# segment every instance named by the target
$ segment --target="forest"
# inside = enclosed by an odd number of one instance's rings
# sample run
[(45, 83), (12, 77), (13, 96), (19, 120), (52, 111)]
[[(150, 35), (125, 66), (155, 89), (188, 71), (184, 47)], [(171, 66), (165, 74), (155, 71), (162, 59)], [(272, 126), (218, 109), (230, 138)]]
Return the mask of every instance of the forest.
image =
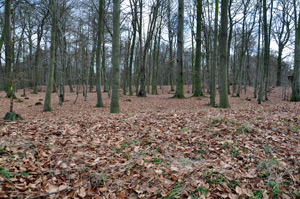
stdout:
[(300, 198), (300, 0), (0, 0), (0, 198), (144, 198), (187, 199), (206, 198), (253, 199)]

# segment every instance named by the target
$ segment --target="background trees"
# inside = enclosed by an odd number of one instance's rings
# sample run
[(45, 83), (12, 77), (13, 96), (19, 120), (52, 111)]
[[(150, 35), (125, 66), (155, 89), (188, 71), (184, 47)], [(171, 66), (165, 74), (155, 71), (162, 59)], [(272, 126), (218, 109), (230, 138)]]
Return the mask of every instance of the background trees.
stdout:
[[(131, 0), (121, 2), (120, 21), (120, 82), (124, 94), (133, 95), (136, 90), (136, 95), (145, 97), (148, 93), (157, 94), (165, 90), (173, 94), (177, 83), (175, 96), (184, 97), (183, 84), (193, 84), (193, 96), (201, 96), (205, 90), (211, 97), (210, 104), (215, 105), (215, 92), (218, 87), (221, 94), (225, 83), (223, 78), (227, 78), (227, 92), (238, 96), (250, 86), (255, 87), (255, 95), (259, 91), (258, 102), (267, 101), (271, 86), (282, 86), (286, 88), (290, 85), (293, 89), (293, 100), (297, 101), (298, 63), (296, 54), (299, 34), (298, 20), (299, 19), (298, 1), (276, 0), (254, 1), (245, 0), (241, 1), (228, 0), (227, 15), (223, 20), (227, 19), (229, 23), (222, 26), (219, 19), (220, 13), (218, 7), (219, 1), (214, 0), (185, 2), (170, 0), (166, 1), (156, 0)], [(85, 1), (77, 0), (47, 1), (35, 0), (25, 1), (7, 0), (1, 3), (4, 9), (0, 10), (1, 33), (0, 44), (0, 62), (1, 66), (0, 89), (7, 91), (7, 97), (11, 95), (10, 85), (15, 80), (15, 89), (32, 88), (32, 92), (36, 93), (43, 90), (43, 86), (48, 85), (47, 94), (45, 101), (45, 110), (51, 110), (49, 99), (52, 91), (57, 92), (60, 99), (60, 105), (64, 102), (65, 85), (68, 85), (71, 92), (75, 89), (77, 94), (82, 93), (87, 101), (88, 91), (93, 92), (96, 84), (97, 100), (96, 107), (103, 107), (101, 84), (104, 92), (109, 92), (116, 80), (113, 70), (114, 55), (113, 44), (113, 1), (93, 0)], [(56, 6), (56, 14), (58, 18), (54, 21), (52, 7)], [(289, 83), (288, 76), (294, 74), (293, 83)], [(226, 49), (226, 58), (218, 59)], [(227, 32), (226, 47), (222, 47), (225, 37)], [(10, 71), (11, 64), (15, 64), (13, 74)], [(183, 32), (177, 35), (177, 31), (183, 28)], [(226, 64), (225, 72), (223, 66), (226, 59)], [(178, 41), (184, 45), (179, 45), (174, 41)], [(224, 28), (222, 35), (220, 27)], [(181, 40), (182, 34), (185, 41)], [(161, 90), (156, 88), (160, 85)], [(219, 47), (222, 51), (218, 52)]]

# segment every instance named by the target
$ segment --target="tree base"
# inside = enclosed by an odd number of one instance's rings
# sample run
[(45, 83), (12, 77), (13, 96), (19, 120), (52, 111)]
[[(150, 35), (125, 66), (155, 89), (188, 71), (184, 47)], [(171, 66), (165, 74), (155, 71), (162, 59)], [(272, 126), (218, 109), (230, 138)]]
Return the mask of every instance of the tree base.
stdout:
[(137, 97), (147, 97), (145, 92), (143, 91), (139, 91), (137, 95)]
[(4, 120), (9, 121), (16, 121), (23, 120), (23, 119), (20, 114), (17, 114), (13, 112), (7, 112), (4, 118)]
[(184, 99), (185, 99), (185, 96), (184, 95), (176, 94), (172, 97), (171, 98)]
[(194, 97), (201, 98), (199, 97), (204, 97), (206, 96), (202, 93), (200, 94), (194, 94), (190, 97)]

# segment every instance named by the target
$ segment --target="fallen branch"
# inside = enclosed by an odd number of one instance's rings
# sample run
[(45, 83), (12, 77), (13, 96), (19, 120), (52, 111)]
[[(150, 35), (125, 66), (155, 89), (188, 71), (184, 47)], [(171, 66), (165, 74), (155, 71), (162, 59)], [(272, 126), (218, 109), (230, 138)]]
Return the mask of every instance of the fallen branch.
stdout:
[(57, 194), (64, 191), (71, 191), (81, 187), (89, 183), (87, 182), (85, 183), (74, 187), (68, 188), (68, 187), (61, 190), (59, 190), (55, 192), (51, 192), (46, 194), (33, 197), (29, 198), (30, 199), (34, 199), (45, 198), (51, 195)]

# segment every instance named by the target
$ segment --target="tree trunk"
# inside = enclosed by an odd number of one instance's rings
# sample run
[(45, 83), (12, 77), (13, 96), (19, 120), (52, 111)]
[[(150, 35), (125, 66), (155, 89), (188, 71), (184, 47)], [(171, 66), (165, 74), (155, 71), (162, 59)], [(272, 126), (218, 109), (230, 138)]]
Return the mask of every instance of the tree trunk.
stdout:
[(48, 79), (46, 93), (43, 112), (52, 111), (51, 100), (51, 95), (53, 83), (53, 78), (55, 61), (56, 37), (56, 4), (56, 0), (52, 0), (52, 10), (51, 8), (52, 14), (52, 18), (51, 37), (50, 58), (50, 61), (48, 75)]
[(106, 67), (106, 53), (105, 40), (103, 40), (102, 49), (102, 69), (103, 85), (104, 89), (103, 92), (109, 92), (108, 84), (107, 80)]
[(97, 42), (96, 59), (96, 84), (97, 98), (97, 102), (96, 107), (104, 107), (103, 100), (102, 102), (101, 84), (101, 59), (101, 48), (103, 32), (103, 16), (104, 18), (103, 0), (99, 0), (99, 12), (97, 36), (98, 38)]
[(133, 60), (135, 47), (136, 37), (136, 26), (137, 10), (137, 6), (135, 3), (134, 8), (134, 15), (135, 20), (132, 21), (133, 33), (133, 37), (131, 46), (130, 55), (129, 72), (129, 96), (132, 96), (133, 95), (132, 82), (132, 72)]
[(220, 102), (219, 107), (222, 108), (226, 108), (230, 107), (229, 104), (228, 98), (227, 83), (228, 83), (227, 76), (227, 42), (228, 40), (227, 35), (228, 17), (227, 12), (228, 14), (228, 0), (222, 0), (221, 3), (221, 18), (220, 37), (220, 63), (223, 66), (220, 66), (220, 82), (219, 86), (220, 98)]
[(238, 88), (236, 96), (239, 97), (240, 97), (241, 88), (242, 82), (242, 73), (244, 64), (245, 48), (245, 32), (246, 20), (246, 16), (247, 8), (245, 4), (244, 8), (244, 12), (242, 30), (242, 43), (240, 52), (239, 63), (239, 67), (237, 73), (238, 71), (237, 78)]
[(11, 0), (6, 0), (5, 3), (5, 29), (4, 27), (5, 34), (4, 38), (5, 48), (5, 67), (6, 71), (5, 71), (8, 78), (7, 77), (6, 84), (6, 97), (10, 98), (13, 94), (13, 90), (11, 88), (13, 81), (13, 77), (11, 73), (11, 67), (13, 63), (13, 46), (11, 36), (11, 24), (10, 20), (11, 10)]
[[(294, 102), (299, 102), (300, 100), (300, 24), (300, 13), (298, 17), (299, 17), (298, 22), (295, 29), (296, 29), (295, 51), (294, 60), (294, 70), (292, 84), (292, 92), (291, 101)], [(294, 8), (295, 16), (297, 16), (296, 13), (297, 13), (296, 6), (297, 5), (294, 5), (295, 9)], [(297, 17), (294, 18), (296, 18), (297, 21)], [(293, 3), (295, 4), (295, 2)]]
[(230, 59), (231, 44), (233, 35), (233, 20), (231, 15), (232, 1), (233, 0), (230, 0), (229, 3), (229, 9), (228, 13), (229, 17), (229, 33), (228, 37), (227, 52), (227, 69), (228, 85), (228, 94), (231, 94), (230, 87), (229, 69), (231, 60)]
[(194, 95), (192, 96), (197, 97), (204, 96), (203, 91), (202, 93), (201, 76), (201, 60), (202, 56), (201, 49), (201, 37), (202, 31), (201, 33), (202, 17), (202, 0), (198, 0), (197, 3), (197, 24), (196, 43), (196, 51), (195, 70), (195, 88)]
[(90, 63), (89, 78), (89, 92), (92, 92), (94, 87), (94, 66), (95, 56), (96, 48), (97, 40), (96, 38), (98, 37), (94, 36), (92, 37), (94, 37), (93, 42), (92, 53)]
[(269, 59), (269, 54), (270, 50), (269, 39), (267, 19), (267, 9), (266, 0), (263, 0), (263, 20), (264, 38), (264, 61), (263, 59), (264, 64), (262, 80), (261, 79), (259, 94), (258, 100), (258, 104), (262, 104), (260, 103), (262, 102), (264, 93), (265, 93), (265, 100), (267, 100), (267, 84), (268, 86), (267, 80), (268, 74), (267, 76), (268, 71)]
[(210, 104), (211, 106), (215, 106), (216, 105), (215, 101), (216, 93), (216, 80), (215, 76), (216, 76), (217, 59), (217, 50), (218, 32), (218, 24), (219, 6), (219, 0), (215, 0), (215, 12), (214, 37), (214, 45), (213, 58), (213, 62), (211, 68), (211, 72), (210, 79), (211, 77), (210, 86)]
[(281, 44), (279, 44), (279, 48), (277, 62), (277, 77), (276, 86), (281, 86), (282, 70), (282, 54), (283, 50), (281, 46)]
[(183, 80), (183, 70), (184, 62), (183, 58), (184, 46), (184, 0), (178, 0), (178, 23), (177, 50), (177, 81), (176, 92), (174, 96), (174, 98), (185, 98), (184, 94), (184, 90), (183, 85), (184, 87)]
[(260, 53), (261, 37), (261, 5), (260, 0), (258, 0), (259, 8), (259, 19), (258, 36), (258, 40), (257, 55), (256, 72), (255, 83), (254, 98), (257, 98), (258, 81), (259, 79), (260, 63)]
[(42, 39), (44, 26), (46, 18), (47, 18), (48, 14), (48, 12), (43, 18), (38, 28), (37, 33), (38, 38), (37, 39), (37, 47), (35, 55), (35, 78), (34, 89), (33, 94), (37, 94), (38, 92), (39, 76), (39, 59), (41, 47), (40, 44)]
[(110, 112), (113, 113), (118, 113), (120, 112), (119, 107), (119, 97), (120, 77), (120, 45), (119, 41), (120, 37), (120, 0), (113, 0), (113, 37), (112, 58), (112, 92), (111, 105)]
[(173, 83), (173, 71), (174, 67), (173, 48), (173, 33), (171, 21), (171, 2), (172, 1), (168, 0), (168, 6), (167, 10), (168, 18), (168, 29), (169, 47), (169, 79), (171, 88), (171, 92), (174, 91), (175, 91)]
[(157, 87), (158, 81), (158, 73), (160, 62), (160, 53), (161, 37), (162, 30), (161, 23), (159, 29), (158, 44), (157, 54), (156, 57), (157, 55), (156, 62), (156, 66), (154, 76), (155, 74), (154, 85), (154, 90), (155, 88), (154, 92), (155, 90), (154, 94), (157, 95), (158, 95), (158, 91)]

